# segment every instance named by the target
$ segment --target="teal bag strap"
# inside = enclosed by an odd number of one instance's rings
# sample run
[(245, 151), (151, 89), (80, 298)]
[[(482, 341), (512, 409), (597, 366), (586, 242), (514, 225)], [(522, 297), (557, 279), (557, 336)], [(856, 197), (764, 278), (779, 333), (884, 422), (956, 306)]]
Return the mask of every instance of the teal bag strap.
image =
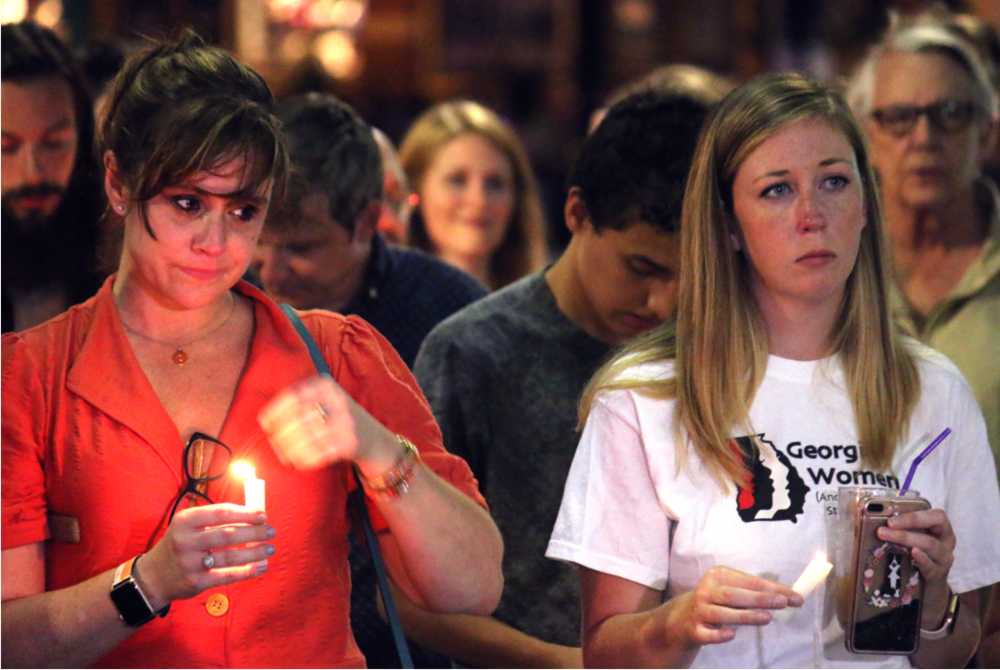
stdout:
[[(410, 669), (414, 667), (391, 592), (383, 559), (371, 523), (365, 499), (363, 486), (356, 466), (352, 468), (357, 487), (349, 496), (350, 502), (361, 520), (365, 537), (374, 565), (382, 600), (392, 631), (402, 668)], [(313, 363), (319, 373), (333, 378), (330, 369), (313, 338), (293, 308), (284, 302), (279, 305), (289, 319), (306, 345)]]

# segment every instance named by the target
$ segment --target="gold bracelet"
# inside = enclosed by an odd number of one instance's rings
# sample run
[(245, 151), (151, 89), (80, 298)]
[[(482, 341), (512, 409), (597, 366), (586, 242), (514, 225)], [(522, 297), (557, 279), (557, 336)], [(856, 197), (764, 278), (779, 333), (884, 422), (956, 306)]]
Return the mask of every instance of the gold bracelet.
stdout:
[(391, 469), (376, 477), (370, 479), (361, 473), (362, 479), (367, 489), (379, 500), (390, 500), (398, 498), (407, 492), (415, 474), (416, 466), (420, 461), (419, 453), (413, 443), (401, 435), (395, 435), (399, 442), (404, 449), (404, 453)]
[(920, 635), (922, 639), (933, 640), (938, 640), (950, 635), (954, 632), (955, 625), (960, 607), (959, 595), (953, 592), (950, 596), (944, 619), (941, 626), (936, 630), (930, 631), (920, 628)]

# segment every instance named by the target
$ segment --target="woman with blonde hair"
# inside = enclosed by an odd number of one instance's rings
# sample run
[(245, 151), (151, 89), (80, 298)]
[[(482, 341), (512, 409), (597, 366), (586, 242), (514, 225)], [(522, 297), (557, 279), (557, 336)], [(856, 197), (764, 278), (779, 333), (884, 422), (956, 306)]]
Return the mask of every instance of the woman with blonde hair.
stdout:
[(410, 128), (400, 147), (400, 158), (412, 188), (418, 196), (418, 204), (411, 217), (408, 233), (408, 246), (427, 251), (468, 272), (492, 289), (498, 289), (542, 268), (546, 261), (545, 228), (536, 179), (523, 145), (512, 128), (493, 111), (473, 101), (451, 101), (436, 105), (418, 118)]
[[(877, 189), (861, 133), (840, 94), (798, 75), (762, 76), (735, 90), (720, 103), (703, 129), (688, 182), (682, 221), (682, 261), (677, 331), (661, 328), (628, 347), (598, 373), (584, 397), (581, 414), (586, 423), (547, 555), (579, 564), (584, 596), (584, 652), (586, 665), (636, 664), (647, 667), (888, 666), (964, 666), (978, 638), (976, 589), (1000, 579), (1000, 532), (977, 521), (1000, 512), (1000, 494), (993, 479), (983, 420), (965, 380), (946, 359), (895, 332), (886, 301), (885, 247)], [(954, 436), (921, 466), (913, 485), (938, 508), (893, 517), (879, 538), (909, 548), (925, 582), (920, 651), (912, 656), (861, 656), (848, 653), (829, 598), (822, 591), (805, 600), (788, 587), (819, 550), (827, 548), (826, 494), (837, 495), (837, 485), (870, 481), (898, 489), (898, 476), (945, 426)], [(770, 612), (791, 606), (803, 608), (779, 623)]]

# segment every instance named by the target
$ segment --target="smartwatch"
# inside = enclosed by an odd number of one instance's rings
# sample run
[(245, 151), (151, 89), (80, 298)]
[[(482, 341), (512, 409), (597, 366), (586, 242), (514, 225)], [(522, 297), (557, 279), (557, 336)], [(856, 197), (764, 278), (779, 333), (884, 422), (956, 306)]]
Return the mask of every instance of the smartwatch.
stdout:
[(138, 583), (134, 578), (134, 570), (141, 555), (121, 564), (115, 571), (110, 596), (118, 611), (120, 619), (127, 625), (133, 627), (139, 627), (149, 622), (158, 616), (165, 617), (169, 610), (169, 605), (158, 611), (153, 609)]

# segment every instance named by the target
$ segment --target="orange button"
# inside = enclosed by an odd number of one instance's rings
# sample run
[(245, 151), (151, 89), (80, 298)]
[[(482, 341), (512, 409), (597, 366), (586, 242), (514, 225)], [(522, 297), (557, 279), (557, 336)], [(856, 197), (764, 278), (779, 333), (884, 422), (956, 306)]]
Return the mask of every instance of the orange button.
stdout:
[(229, 600), (223, 593), (217, 593), (210, 596), (206, 603), (206, 609), (209, 614), (216, 617), (224, 616), (229, 608)]

